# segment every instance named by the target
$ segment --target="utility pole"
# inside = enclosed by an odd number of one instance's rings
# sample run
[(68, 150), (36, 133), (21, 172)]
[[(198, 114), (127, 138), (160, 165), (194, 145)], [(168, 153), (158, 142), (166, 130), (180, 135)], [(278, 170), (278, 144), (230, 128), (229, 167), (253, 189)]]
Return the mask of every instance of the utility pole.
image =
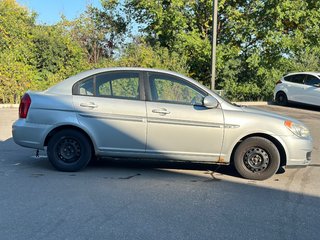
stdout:
[(217, 20), (218, 4), (218, 0), (213, 0), (213, 12), (212, 33), (212, 57), (211, 76), (211, 89), (214, 90), (215, 88), (216, 70), (216, 54), (217, 36)]

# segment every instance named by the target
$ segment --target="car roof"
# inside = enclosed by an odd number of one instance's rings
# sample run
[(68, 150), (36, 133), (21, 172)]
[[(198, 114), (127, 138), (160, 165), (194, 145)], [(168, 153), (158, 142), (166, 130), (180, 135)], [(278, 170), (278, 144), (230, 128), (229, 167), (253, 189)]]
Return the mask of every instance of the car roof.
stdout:
[(287, 76), (295, 75), (302, 74), (307, 74), (320, 76), (320, 72), (292, 72), (294, 73), (289, 73), (284, 75), (284, 77)]
[(89, 77), (93, 75), (105, 72), (122, 71), (140, 71), (138, 72), (144, 71), (168, 74), (182, 78), (187, 79), (191, 82), (198, 86), (202, 88), (204, 88), (204, 87), (194, 80), (178, 73), (167, 70), (136, 67), (116, 67), (112, 68), (102, 68), (89, 70), (79, 73), (64, 80), (58, 83), (45, 91), (45, 93), (54, 94), (65, 94), (67, 95), (72, 94), (72, 86), (77, 82), (82, 79)]

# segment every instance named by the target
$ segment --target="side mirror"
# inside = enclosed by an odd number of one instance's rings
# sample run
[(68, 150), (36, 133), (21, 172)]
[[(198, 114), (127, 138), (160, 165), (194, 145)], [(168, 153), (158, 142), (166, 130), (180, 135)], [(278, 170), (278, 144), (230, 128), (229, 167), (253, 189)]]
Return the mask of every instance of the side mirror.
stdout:
[(203, 101), (203, 106), (205, 106), (205, 107), (210, 109), (215, 108), (218, 106), (219, 102), (213, 97), (209, 95), (210, 96), (206, 96)]
[(320, 88), (318, 87), (320, 87), (320, 83), (316, 83), (315, 85), (314, 83), (314, 87)]

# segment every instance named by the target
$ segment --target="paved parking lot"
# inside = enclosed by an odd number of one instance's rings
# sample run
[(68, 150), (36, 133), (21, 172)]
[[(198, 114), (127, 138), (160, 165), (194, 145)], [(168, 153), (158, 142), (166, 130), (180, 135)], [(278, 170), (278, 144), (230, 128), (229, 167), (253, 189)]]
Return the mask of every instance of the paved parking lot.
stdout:
[(0, 239), (184, 239), (319, 239), (320, 207), (320, 155), (319, 110), (291, 108), (272, 106), (258, 106), (262, 108), (298, 118), (310, 128), (314, 139), (314, 148), (311, 166), (301, 169), (287, 169), (285, 173), (278, 174), (266, 181), (261, 182), (242, 179), (230, 168), (199, 164), (167, 163), (135, 161), (124, 160), (120, 161), (107, 159), (91, 165), (82, 172), (72, 173), (57, 172), (51, 167), (42, 151), (40, 158), (36, 158), (34, 150), (22, 148), (14, 144), (11, 137), (11, 124), (17, 117), (17, 109), (0, 109)]

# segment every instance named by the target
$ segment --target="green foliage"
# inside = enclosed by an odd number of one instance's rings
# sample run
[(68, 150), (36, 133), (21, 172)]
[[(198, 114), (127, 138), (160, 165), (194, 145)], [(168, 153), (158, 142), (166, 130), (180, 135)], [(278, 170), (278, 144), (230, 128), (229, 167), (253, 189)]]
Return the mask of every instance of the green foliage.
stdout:
[(33, 55), (32, 51), (33, 45), (31, 41), (32, 36), (31, 32), (34, 25), (35, 15), (31, 13), (26, 9), (20, 6), (13, 0), (2, 0), (0, 3), (0, 51), (10, 50), (14, 55), (16, 60), (28, 64), (30, 63)]
[(31, 87), (32, 77), (36, 73), (32, 65), (34, 59), (34, 55), (32, 51), (33, 45), (31, 32), (34, 25), (34, 14), (28, 12), (25, 8), (21, 7), (13, 0), (2, 0), (0, 3), (0, 103), (11, 103), (18, 102), (21, 95), (27, 89)]
[[(246, 1), (220, 1), (220, 44), (227, 43), (240, 49), (237, 59), (241, 62), (237, 79), (233, 85), (222, 83), (232, 81), (225, 79), (219, 79), (221, 84), (233, 99), (239, 100), (243, 98), (244, 100), (257, 99), (271, 99), (275, 83), (284, 73), (298, 71), (317, 70), (316, 65), (317, 61), (316, 58), (309, 58), (308, 55), (319, 52), (320, 41), (316, 34), (319, 29), (320, 23), (320, 17), (319, 13), (320, 5), (319, 1), (310, 1), (288, 0), (279, 1), (275, 0), (263, 1), (264, 0)], [(250, 96), (246, 94), (251, 87), (252, 94)], [(243, 88), (232, 87), (230, 86), (243, 86)], [(231, 94), (231, 92), (238, 92), (238, 94)], [(303, 67), (300, 62), (304, 62)]]
[(85, 55), (79, 43), (74, 41), (70, 34), (61, 26), (37, 26), (33, 28), (33, 39), (34, 47), (33, 51), (35, 55), (35, 66), (38, 71), (39, 78), (34, 80), (39, 89), (44, 89), (53, 84), (64, 79), (66, 77), (74, 74), (86, 68)]
[(153, 68), (164, 69), (178, 72), (184, 74), (188, 75), (187, 57), (179, 54), (175, 52), (169, 52), (168, 48), (158, 46), (152, 47), (146, 43), (137, 39), (132, 43), (125, 48), (121, 58), (117, 59), (106, 59), (106, 61), (101, 63), (98, 67), (114, 67), (118, 66), (123, 67), (138, 67)]
[(118, 47), (119, 47), (120, 43), (124, 41), (124, 37), (127, 27), (127, 21), (118, 9), (119, 7), (119, 1), (114, 0), (110, 1), (101, 1), (102, 5), (102, 9), (99, 9), (90, 5), (88, 6), (86, 11), (80, 17), (73, 21), (67, 21), (65, 18), (60, 24), (69, 30), (74, 40), (75, 40), (81, 45), (87, 56), (87, 61), (91, 64), (95, 65), (106, 58), (110, 58), (114, 56)]
[(15, 56), (9, 51), (5, 51), (0, 54), (0, 103), (16, 103), (20, 101), (20, 98), (26, 90), (32, 88), (32, 81), (36, 73), (35, 69), (31, 66), (15, 60)]
[[(251, 1), (243, 0), (219, 0), (218, 23), (217, 85), (225, 90), (229, 97), (234, 100), (269, 99), (272, 95), (274, 84), (284, 72), (300, 69), (315, 69), (316, 61), (302, 60), (300, 56), (307, 56), (301, 51), (307, 49), (309, 53), (314, 52), (319, 52), (320, 40), (318, 36), (320, 23), (320, 2), (310, 0), (306, 1), (294, 0), (255, 0)], [(189, 75), (209, 86), (210, 76), (212, 25), (212, 1), (208, 0), (190, 1), (184, 0), (151, 1), (143, 0), (126, 2), (127, 9), (138, 23), (142, 24), (142, 30), (146, 35), (146, 39), (151, 45), (158, 44), (167, 48), (171, 51), (182, 53), (187, 56)], [(304, 65), (298, 63), (302, 61)]]
[(85, 60), (85, 55), (83, 50), (78, 42), (74, 41), (70, 33), (60, 26), (39, 26), (35, 24), (35, 14), (20, 6), (13, 0), (2, 0), (0, 3), (0, 82), (0, 103), (14, 103), (19, 102), (20, 98), (26, 90), (30, 89), (39, 90), (45, 89), (61, 80), (82, 70), (89, 67)]
[(211, 5), (210, 1), (192, 1), (186, 0), (164, 1), (156, 1), (139, 0), (135, 1), (126, 1), (127, 14), (133, 17), (135, 21), (143, 26), (142, 30), (146, 35), (147, 42), (153, 47), (164, 47), (170, 51), (186, 57), (187, 63), (189, 70), (189, 75), (207, 85), (210, 78), (210, 61), (211, 57), (210, 30)]
[[(212, 12), (212, 0), (163, 0), (159, 1), (139, 0), (101, 0), (101, 8), (88, 6), (86, 11), (73, 21), (67, 21), (64, 17), (58, 24), (51, 26), (35, 24), (36, 14), (21, 6), (14, 0), (0, 0), (0, 103), (18, 102), (20, 97), (26, 89), (42, 90), (76, 73), (87, 69), (100, 67), (129, 66), (169, 69), (189, 76), (210, 87), (211, 71)], [(218, 19), (217, 74), (216, 85), (218, 89), (222, 89), (231, 100), (266, 100), (271, 98), (275, 83), (286, 73), (296, 71), (320, 71), (320, 1), (308, 0), (303, 1), (299, 0), (219, 0)], [(135, 36), (131, 41), (130, 25), (140, 29), (141, 36)]]

